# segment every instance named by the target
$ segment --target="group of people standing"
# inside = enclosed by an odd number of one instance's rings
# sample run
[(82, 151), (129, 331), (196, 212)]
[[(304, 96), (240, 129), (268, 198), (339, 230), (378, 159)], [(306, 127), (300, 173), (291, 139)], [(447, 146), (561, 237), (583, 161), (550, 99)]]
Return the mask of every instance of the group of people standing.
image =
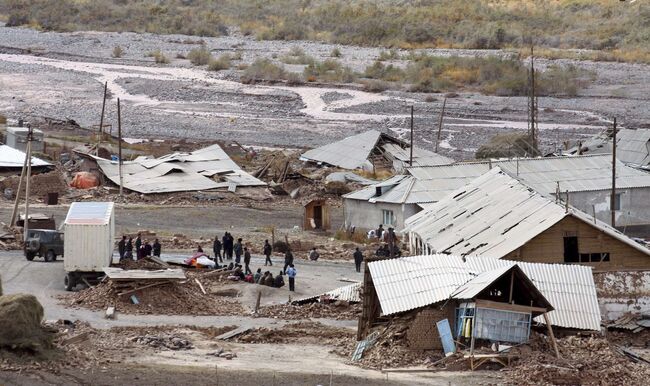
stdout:
[[(160, 257), (162, 247), (157, 237), (151, 245), (147, 239), (143, 241), (140, 233), (138, 233), (135, 241), (130, 237), (123, 235), (121, 240), (118, 243), (118, 250), (120, 258), (120, 261), (127, 259), (139, 260), (148, 256), (152, 256)], [(136, 253), (134, 257), (134, 247)]]

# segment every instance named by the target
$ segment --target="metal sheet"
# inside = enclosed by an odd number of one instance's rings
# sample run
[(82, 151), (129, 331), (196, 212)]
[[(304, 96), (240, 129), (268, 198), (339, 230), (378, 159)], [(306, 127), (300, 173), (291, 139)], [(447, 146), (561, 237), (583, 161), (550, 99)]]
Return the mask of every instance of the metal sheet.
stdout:
[[(646, 167), (650, 166), (650, 129), (619, 129), (617, 132), (617, 159), (626, 164), (635, 167)], [(581, 144), (582, 152), (589, 154), (604, 154), (612, 152), (612, 137), (609, 136), (609, 132), (605, 132), (595, 136)], [(569, 154), (576, 154), (579, 148), (575, 147), (565, 152)]]
[(316, 299), (324, 295), (341, 300), (351, 302), (361, 302), (360, 292), (362, 285), (361, 283), (354, 283), (349, 285), (343, 286), (327, 292), (317, 295), (304, 298), (298, 299), (292, 302), (298, 304), (303, 303), (307, 301)]
[(375, 130), (371, 130), (363, 133), (345, 138), (344, 139), (303, 153), (301, 157), (309, 161), (323, 163), (347, 169), (356, 169), (362, 167), (366, 162), (372, 150), (378, 143), (381, 133)]
[[(20, 150), (18, 150), (6, 145), (0, 145), (0, 168), (13, 168), (22, 169), (26, 157), (26, 153)], [(40, 167), (51, 166), (53, 165), (41, 159), (34, 157), (33, 156), (31, 162), (33, 167)]]
[[(231, 184), (238, 186), (267, 186), (264, 182), (243, 171), (217, 144), (189, 153), (174, 153), (156, 159), (142, 158), (132, 161), (123, 163), (123, 182), (125, 188), (141, 193), (159, 193), (216, 189)], [(119, 185), (119, 167), (117, 162), (99, 158), (95, 158), (101, 171), (114, 183)], [(224, 181), (218, 182), (211, 178), (216, 175)]]
[[(517, 262), (479, 257), (465, 257), (441, 254), (431, 255), (411, 256), (397, 259), (385, 260), (367, 263), (378, 296), (383, 314), (388, 315), (423, 307), (446, 300), (460, 287), (483, 272), (518, 265), (555, 309), (548, 314), (552, 325), (556, 326), (589, 330), (599, 330), (601, 317), (597, 300), (596, 289), (590, 267), (574, 265), (567, 265)], [(543, 318), (537, 317), (536, 321), (543, 323)]]
[[(428, 166), (452, 164), (455, 160), (433, 152), (417, 147), (413, 147), (413, 166)], [(410, 147), (403, 147), (393, 143), (387, 143), (381, 146), (384, 151), (389, 157), (400, 161), (406, 165), (404, 166), (409, 166), (410, 158), (411, 154)]]

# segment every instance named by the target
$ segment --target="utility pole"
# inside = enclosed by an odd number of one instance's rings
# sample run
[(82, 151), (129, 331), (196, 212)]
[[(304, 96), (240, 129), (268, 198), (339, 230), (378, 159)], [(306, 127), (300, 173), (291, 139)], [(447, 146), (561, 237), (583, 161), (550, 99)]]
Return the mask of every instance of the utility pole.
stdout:
[(613, 120), (613, 128), (612, 151), (612, 185), (610, 205), (611, 215), (611, 226), (615, 228), (615, 213), (616, 191), (616, 150), (617, 142), (616, 144), (617, 136), (617, 126), (616, 117)]
[(101, 112), (100, 123), (98, 133), (98, 142), (96, 151), (96, 155), (99, 156), (99, 150), (103, 134), (103, 123), (105, 110), (105, 106), (107, 93), (107, 82), (105, 82), (105, 85), (103, 95), (102, 108)]
[(439, 119), (438, 129), (436, 142), (435, 147), (435, 151), (437, 154), (439, 147), (439, 143), (441, 138), (441, 134), (443, 119), (445, 110), (446, 102), (446, 98), (447, 100), (446, 96), (443, 100), (443, 103)]
[(534, 47), (535, 46), (531, 45), (530, 72), (530, 82), (529, 117), (529, 136), (531, 140), (533, 148), (534, 155), (537, 155), (538, 151), (537, 142), (537, 126), (536, 122), (537, 114), (537, 107), (535, 94), (535, 80), (534, 57)]
[(25, 212), (24, 229), (23, 242), (27, 240), (28, 236), (29, 228), (29, 207), (30, 189), (31, 167), (32, 161), (31, 163), (32, 150), (33, 130), (30, 124), (29, 128), (27, 140), (27, 168), (26, 181), (25, 204)]
[(9, 224), (11, 227), (15, 226), (15, 223), (18, 210), (20, 194), (22, 190), (22, 186), (24, 178), (26, 173), (29, 156), (26, 148), (24, 164), (22, 169), (20, 178), (16, 193), (16, 197), (12, 214), (11, 219)]
[(118, 126), (118, 157), (119, 175), (120, 187), (119, 192), (119, 196), (122, 197), (123, 193), (123, 172), (122, 149), (122, 143), (121, 120), (121, 113), (120, 100), (118, 97), (117, 102)]
[(414, 107), (415, 106), (411, 105), (411, 109), (410, 128), (410, 157), (409, 166), (413, 166), (413, 141), (414, 121)]

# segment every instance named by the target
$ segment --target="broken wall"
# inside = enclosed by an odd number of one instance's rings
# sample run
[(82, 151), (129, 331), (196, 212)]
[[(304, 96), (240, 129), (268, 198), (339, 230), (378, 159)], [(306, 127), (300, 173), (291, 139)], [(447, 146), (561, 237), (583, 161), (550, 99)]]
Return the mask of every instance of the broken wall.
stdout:
[(616, 272), (594, 273), (594, 279), (597, 289), (598, 300), (602, 315), (604, 320), (609, 321), (615, 320), (627, 313), (638, 314), (650, 314), (650, 271), (638, 271), (634, 272)]
[[(644, 225), (650, 225), (650, 205), (646, 205), (650, 200), (650, 188), (643, 188), (617, 189), (617, 194), (620, 194), (620, 211), (616, 211), (616, 227), (636, 227)], [(599, 191), (579, 192), (569, 193), (569, 203), (573, 206), (587, 214), (592, 215), (595, 209), (596, 218), (608, 224), (611, 222), (611, 213), (610, 208), (611, 190)], [(645, 235), (650, 237), (650, 231)]]

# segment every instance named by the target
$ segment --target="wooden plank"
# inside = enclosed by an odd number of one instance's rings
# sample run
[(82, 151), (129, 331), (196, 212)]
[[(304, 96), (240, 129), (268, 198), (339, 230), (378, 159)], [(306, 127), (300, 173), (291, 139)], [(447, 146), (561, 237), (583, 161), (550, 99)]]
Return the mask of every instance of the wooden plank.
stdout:
[(118, 296), (124, 296), (132, 294), (138, 291), (160, 285), (167, 284), (171, 283), (171, 281), (163, 281), (155, 283), (135, 288), (124, 292), (118, 293)]
[(180, 269), (171, 269), (150, 271), (148, 270), (125, 270), (118, 268), (107, 267), (102, 268), (110, 280), (158, 280), (162, 279), (169, 280), (182, 280), (186, 279), (184, 271)]
[(213, 270), (209, 272), (205, 273), (201, 275), (201, 278), (214, 277), (218, 277), (231, 274), (234, 273), (234, 270), (218, 269), (220, 270)]
[(89, 332), (84, 332), (79, 334), (72, 337), (66, 339), (61, 342), (62, 345), (67, 345), (81, 342), (87, 340), (89, 336)]
[(513, 304), (504, 303), (485, 300), (477, 299), (475, 303), (476, 303), (476, 307), (496, 309), (503, 310), (511, 311), (529, 313), (527, 312), (533, 313), (531, 312), (544, 313), (548, 311), (545, 308), (535, 307)]
[(240, 327), (220, 335), (215, 338), (215, 339), (220, 340), (226, 340), (251, 330), (251, 327)]
[(556, 341), (554, 335), (550, 321), (546, 312), (543, 313), (543, 314), (545, 322), (547, 326), (549, 334), (552, 344), (554, 350), (557, 358), (560, 358), (560, 356)]
[(196, 278), (193, 280), (197, 283), (201, 290), (204, 295), (206, 295), (207, 294), (204, 287), (203, 286), (200, 281)]

